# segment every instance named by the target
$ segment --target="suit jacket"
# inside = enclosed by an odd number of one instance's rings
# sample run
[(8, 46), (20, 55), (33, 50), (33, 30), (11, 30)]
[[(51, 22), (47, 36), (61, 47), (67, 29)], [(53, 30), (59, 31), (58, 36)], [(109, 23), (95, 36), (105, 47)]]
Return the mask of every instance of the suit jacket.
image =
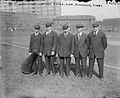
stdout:
[(74, 54), (75, 58), (79, 57), (79, 51), (82, 57), (87, 57), (88, 53), (88, 45), (87, 34), (83, 33), (82, 34), (80, 37), (80, 40), (78, 40), (78, 32), (74, 37)]
[(35, 34), (33, 33), (30, 38), (29, 51), (30, 52), (32, 53), (35, 52), (38, 54), (41, 52), (42, 54), (43, 48), (43, 35), (39, 33), (39, 34), (35, 36)]
[(59, 35), (58, 40), (58, 45), (57, 50), (59, 57), (70, 57), (70, 54), (73, 54), (74, 50), (74, 36), (71, 34), (69, 32), (65, 38), (64, 33), (63, 33)]
[(100, 29), (95, 37), (92, 30), (91, 34), (90, 32), (88, 35), (89, 45), (88, 43), (89, 47), (89, 56), (90, 58), (94, 58), (94, 54), (96, 57), (97, 58), (104, 58), (104, 50), (106, 49), (107, 45), (107, 39), (105, 33), (104, 35), (104, 31), (103, 33)]
[(57, 46), (57, 33), (55, 31), (51, 31), (50, 33), (46, 35), (46, 31), (43, 35), (43, 54), (46, 55), (51, 55), (51, 51), (52, 51), (56, 52)]

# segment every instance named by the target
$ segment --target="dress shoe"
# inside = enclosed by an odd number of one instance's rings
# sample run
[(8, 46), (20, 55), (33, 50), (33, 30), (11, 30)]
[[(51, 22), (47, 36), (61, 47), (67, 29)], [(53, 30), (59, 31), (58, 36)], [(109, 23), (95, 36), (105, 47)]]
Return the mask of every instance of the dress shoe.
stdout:
[(86, 78), (86, 74), (83, 72), (82, 74), (83, 78)]
[(71, 76), (69, 75), (71, 74), (66, 74), (67, 77)]
[(39, 73), (40, 76), (42, 76), (42, 73)]
[(63, 78), (64, 74), (60, 74), (60, 77)]
[(98, 78), (102, 79), (105, 77), (101, 76)]
[(90, 80), (92, 78), (92, 74), (90, 74), (89, 76)]
[(37, 75), (37, 72), (35, 72), (31, 75)]
[(51, 73), (49, 71), (45, 76), (47, 76)]

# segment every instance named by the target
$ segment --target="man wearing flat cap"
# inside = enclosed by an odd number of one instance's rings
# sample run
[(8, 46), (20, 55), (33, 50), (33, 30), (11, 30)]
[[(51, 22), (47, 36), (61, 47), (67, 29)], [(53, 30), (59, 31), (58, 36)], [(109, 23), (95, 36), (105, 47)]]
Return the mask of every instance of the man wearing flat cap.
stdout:
[[(70, 33), (70, 29), (68, 24), (66, 24), (62, 26), (63, 32), (59, 35), (58, 40), (57, 53), (60, 59), (60, 76), (63, 77), (64, 75), (64, 65), (66, 69), (65, 70), (67, 78), (69, 75), (70, 77), (70, 65), (71, 57), (73, 56), (74, 46), (74, 36)], [(66, 64), (65, 66), (65, 62), (66, 60)]]
[(94, 67), (95, 60), (96, 58), (97, 62), (99, 70), (99, 78), (102, 79), (103, 77), (104, 62), (104, 52), (107, 47), (107, 40), (106, 36), (102, 30), (100, 30), (100, 27), (98, 23), (95, 23), (92, 25), (94, 30), (90, 33), (88, 35), (89, 45), (88, 43), (89, 47), (89, 77), (92, 78), (93, 71)]
[(43, 41), (44, 39), (43, 43), (44, 41), (43, 46), (43, 53), (45, 57), (46, 64), (46, 68), (47, 74), (45, 75), (49, 75), (51, 72), (52, 70), (52, 74), (55, 75), (54, 59), (55, 57), (57, 45), (57, 37), (58, 37), (56, 32), (52, 30), (52, 24), (54, 23), (50, 22), (47, 22), (45, 25), (47, 30), (46, 31), (43, 35)]
[(36, 75), (39, 70), (39, 75), (43, 74), (42, 73), (41, 71), (42, 63), (42, 55), (43, 41), (43, 37), (41, 33), (40, 32), (40, 26), (39, 25), (35, 25), (34, 27), (35, 31), (34, 32), (31, 36), (30, 39), (29, 50), (29, 54), (30, 56), (33, 52), (37, 54), (38, 56), (38, 67), (36, 67), (37, 65), (34, 67), (38, 69), (33, 70), (35, 71), (34, 75), (35, 73)]
[[(87, 34), (85, 34), (84, 27), (82, 24), (78, 24), (80, 25), (76, 25), (77, 31), (78, 32), (74, 37), (74, 54), (76, 65), (76, 76), (79, 77), (79, 75), (83, 78), (87, 77), (86, 76), (86, 67), (87, 61), (88, 49), (88, 45)], [(80, 62), (81, 60), (81, 64)]]

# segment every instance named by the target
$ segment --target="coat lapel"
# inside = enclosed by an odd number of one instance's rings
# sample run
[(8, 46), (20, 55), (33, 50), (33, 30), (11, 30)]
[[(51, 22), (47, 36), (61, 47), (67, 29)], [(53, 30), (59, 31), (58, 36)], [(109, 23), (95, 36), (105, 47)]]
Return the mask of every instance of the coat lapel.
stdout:
[(75, 41), (78, 46), (78, 32), (75, 36)]

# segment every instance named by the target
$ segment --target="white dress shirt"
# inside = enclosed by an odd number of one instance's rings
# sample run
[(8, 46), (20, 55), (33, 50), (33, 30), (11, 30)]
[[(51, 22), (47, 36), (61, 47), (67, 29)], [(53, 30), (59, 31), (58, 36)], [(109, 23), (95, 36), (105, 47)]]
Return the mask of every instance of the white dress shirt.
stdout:
[(46, 35), (50, 34), (51, 30), (50, 30), (46, 32)]

